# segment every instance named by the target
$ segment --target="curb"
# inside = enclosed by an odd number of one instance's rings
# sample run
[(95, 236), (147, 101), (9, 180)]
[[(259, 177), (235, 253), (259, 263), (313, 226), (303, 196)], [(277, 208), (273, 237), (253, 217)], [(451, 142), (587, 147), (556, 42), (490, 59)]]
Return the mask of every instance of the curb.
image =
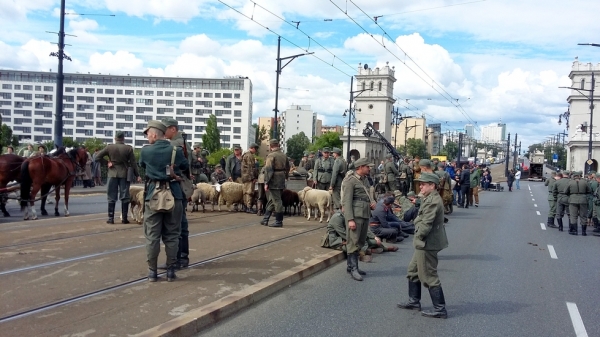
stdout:
[(343, 252), (339, 251), (332, 251), (267, 279), (254, 285), (199, 308), (191, 311), (179, 317), (147, 330), (134, 336), (140, 337), (161, 336), (177, 337), (192, 336), (200, 332), (205, 328), (222, 320), (251, 305), (258, 302), (275, 293), (293, 284), (325, 269), (342, 260), (343, 260)]

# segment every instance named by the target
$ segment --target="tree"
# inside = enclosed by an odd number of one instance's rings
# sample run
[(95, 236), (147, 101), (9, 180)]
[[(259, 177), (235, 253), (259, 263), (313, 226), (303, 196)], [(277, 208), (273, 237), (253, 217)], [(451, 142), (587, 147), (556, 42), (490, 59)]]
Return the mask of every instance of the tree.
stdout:
[(258, 125), (254, 124), (255, 130), (256, 130), (255, 135), (255, 143), (259, 145), (263, 142), (261, 141), (267, 140), (269, 135), (269, 133), (267, 129), (264, 125), (260, 127)]
[(71, 148), (73, 148), (83, 145), (79, 142), (72, 139), (74, 138), (70, 137), (64, 137), (63, 140), (63, 146)]
[(316, 151), (325, 147), (331, 148), (336, 147), (342, 149), (343, 143), (340, 137), (340, 133), (336, 132), (326, 132), (319, 137), (315, 137), (313, 145), (308, 148), (312, 151)]
[(425, 143), (420, 139), (411, 138), (407, 140), (407, 151), (409, 155), (413, 157), (418, 156), (421, 158), (429, 158), (430, 156), (427, 150)]
[(102, 140), (98, 138), (94, 137), (95, 138), (90, 138), (86, 139), (84, 143), (80, 145), (85, 146), (87, 150), (91, 153), (96, 149), (102, 150), (107, 144)]
[(444, 152), (446, 153), (448, 160), (452, 160), (452, 159), (456, 158), (456, 157), (458, 153), (458, 146), (455, 142), (451, 141), (448, 141), (444, 147)]
[[(48, 152), (52, 151), (55, 147), (55, 144), (53, 140), (51, 140), (41, 143), (46, 149), (47, 153)], [(38, 151), (37, 150), (37, 146), (34, 146), (34, 150)]]
[[(220, 160), (224, 155), (226, 158), (234, 152), (232, 150), (227, 148), (223, 148), (218, 150), (214, 152), (211, 152), (209, 156), (207, 157), (209, 165), (215, 166), (213, 165), (219, 164)], [(225, 169), (223, 166), (223, 170)]]
[(10, 145), (14, 147), (18, 146), (19, 142), (18, 141), (18, 137), (14, 136), (13, 133), (12, 129), (7, 125), (6, 124), (2, 124), (0, 128), (0, 147), (4, 147)]
[(274, 127), (270, 129), (269, 136), (270, 138), (268, 139), (272, 139), (276, 138), (274, 136), (275, 127), (277, 128), (278, 138), (279, 141), (281, 141), (281, 123), (277, 122), (275, 122), (273, 126)]
[(307, 150), (311, 144), (309, 138), (303, 133), (305, 132), (300, 132), (286, 140), (286, 155), (291, 158), (298, 163), (303, 156), (303, 152)]
[(211, 114), (207, 122), (205, 133), (202, 137), (203, 147), (211, 153), (216, 152), (221, 149), (220, 138), (220, 132), (217, 126), (217, 120), (215, 115)]

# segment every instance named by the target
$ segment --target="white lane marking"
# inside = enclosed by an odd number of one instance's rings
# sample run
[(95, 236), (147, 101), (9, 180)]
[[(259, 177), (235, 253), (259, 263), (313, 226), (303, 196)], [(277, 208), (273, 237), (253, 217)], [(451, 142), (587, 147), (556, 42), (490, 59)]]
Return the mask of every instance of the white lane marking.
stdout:
[(541, 215), (539, 211), (536, 211), (537, 215)]
[(531, 191), (531, 187), (532, 186), (528, 185), (529, 190)]
[(557, 256), (554, 248), (553, 245), (547, 245), (548, 249), (549, 252), (552, 259), (558, 259), (558, 257)]
[(534, 204), (534, 207), (538, 207), (537, 204)]
[(532, 201), (534, 201), (536, 200), (532, 198)]
[(588, 337), (586, 330), (579, 312), (576, 304), (571, 302), (566, 302), (570, 317), (572, 321), (575, 332), (577, 337)]
[(546, 227), (544, 223), (540, 223), (540, 225), (542, 229), (542, 230), (546, 230)]

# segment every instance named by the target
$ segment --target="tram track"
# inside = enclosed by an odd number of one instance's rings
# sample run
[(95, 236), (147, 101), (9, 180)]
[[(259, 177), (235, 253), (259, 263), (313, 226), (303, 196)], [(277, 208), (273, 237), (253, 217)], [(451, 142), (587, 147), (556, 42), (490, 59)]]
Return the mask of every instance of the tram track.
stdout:
[[(5, 245), (0, 246), (0, 249), (9, 249), (29, 246), (32, 245), (49, 243), (62, 241), (67, 240), (87, 237), (105, 234), (109, 233), (122, 232), (129, 231), (129, 230), (142, 228), (142, 224), (137, 224), (126, 227), (113, 229), (91, 233), (49, 239), (15, 244)], [(229, 215), (232, 213), (223, 213), (206, 216), (201, 219), (210, 218)], [(94, 218), (85, 220), (84, 222), (94, 221), (98, 220), (102, 220), (107, 217), (103, 217), (101, 218)], [(63, 223), (61, 225), (73, 223), (77, 222), (81, 224), (81, 220), (77, 221), (74, 221)]]
[[(46, 304), (4, 316), (0, 318), (0, 324), (26, 317), (31, 315), (41, 313), (53, 309), (88, 299), (114, 291), (145, 282), (148, 282), (146, 277), (139, 278), (84, 293), (66, 298)], [(260, 243), (218, 255), (196, 262), (190, 264), (188, 268), (193, 268), (205, 265), (222, 259), (240, 254), (259, 248), (268, 246), (281, 241), (323, 229), (327, 226), (320, 226), (313, 228)], [(251, 224), (239, 225), (238, 228), (253, 225)], [(167, 272), (163, 272), (158, 274), (163, 277)], [(194, 236), (202, 234), (200, 233)]]

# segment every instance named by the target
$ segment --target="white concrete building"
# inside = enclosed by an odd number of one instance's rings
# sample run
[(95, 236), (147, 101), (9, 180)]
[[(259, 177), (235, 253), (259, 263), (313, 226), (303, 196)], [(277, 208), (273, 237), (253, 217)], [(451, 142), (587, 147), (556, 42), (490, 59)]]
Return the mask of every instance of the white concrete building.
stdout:
[[(245, 149), (255, 140), (252, 125), (252, 82), (246, 77), (235, 77), (220, 79), (185, 78), (175, 77), (155, 77), (82, 74), (65, 74), (63, 110), (64, 136), (80, 141), (95, 137), (112, 144), (115, 131), (121, 130), (126, 132), (126, 142), (139, 148), (147, 143), (142, 132), (148, 120), (172, 117), (179, 121), (180, 129), (188, 135), (188, 142), (201, 144), (208, 117), (215, 113), (221, 134), (222, 146), (226, 148), (238, 145)], [(53, 121), (56, 91), (56, 73), (6, 70), (0, 70), (0, 111), (4, 123), (11, 127), (14, 134), (23, 142), (41, 142), (53, 139)]]
[(487, 143), (498, 143), (506, 140), (506, 123), (493, 123), (486, 126), (481, 127), (481, 135), (480, 140)]
[(471, 124), (466, 124), (464, 128), (465, 129), (465, 133), (470, 137), (474, 137), (475, 129), (473, 125)]
[[(590, 97), (590, 91), (585, 91), (579, 92), (572, 89), (566, 101), (570, 104), (569, 111), (570, 113), (569, 122), (567, 150), (567, 170), (583, 171), (588, 172), (591, 170), (598, 171), (598, 161), (600, 158), (600, 109), (595, 109), (592, 124), (592, 142), (591, 165), (587, 163), (588, 158), (589, 144), (590, 102), (586, 96)], [(576, 58), (572, 65), (572, 68), (569, 76), (572, 81), (571, 87), (589, 90), (591, 89), (591, 75), (594, 71), (595, 79), (595, 92), (594, 97), (598, 97), (596, 93), (600, 89), (598, 85), (600, 78), (600, 64), (582, 63)], [(598, 108), (600, 99), (595, 99), (594, 105)]]
[(281, 138), (284, 142), (282, 147), (284, 154), (287, 148), (286, 141), (293, 136), (302, 132), (308, 137), (309, 141), (313, 142), (313, 137), (317, 136), (317, 113), (312, 110), (310, 105), (293, 105), (281, 113)]
[[(348, 153), (356, 158), (366, 157), (373, 163), (378, 163), (385, 155), (387, 151), (383, 143), (377, 138), (363, 136), (362, 132), (367, 122), (371, 122), (376, 130), (378, 130), (389, 142), (391, 139), (391, 115), (392, 107), (395, 102), (393, 95), (393, 85), (396, 80), (394, 67), (390, 67), (387, 63), (384, 67), (372, 69), (365, 65), (365, 68), (359, 64), (358, 73), (355, 77), (355, 82), (356, 87), (350, 89), (353, 91), (367, 89), (355, 98), (355, 119), (351, 121), (349, 133), (347, 121), (344, 131), (344, 135), (341, 137), (344, 144), (343, 153), (344, 157), (348, 156)], [(348, 132), (350, 135), (350, 141), (348, 144)]]

